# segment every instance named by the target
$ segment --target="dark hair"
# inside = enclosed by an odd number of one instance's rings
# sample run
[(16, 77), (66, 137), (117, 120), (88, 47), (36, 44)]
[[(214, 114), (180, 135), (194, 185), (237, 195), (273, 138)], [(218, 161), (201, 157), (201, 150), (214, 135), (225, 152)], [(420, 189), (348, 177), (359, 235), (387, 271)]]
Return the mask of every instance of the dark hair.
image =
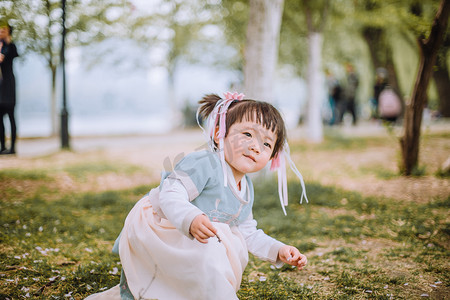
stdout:
[[(254, 121), (263, 126), (267, 129), (275, 133), (277, 137), (271, 156), (272, 159), (282, 148), (287, 135), (284, 121), (278, 110), (272, 105), (266, 102), (249, 99), (242, 99), (244, 100), (232, 102), (228, 109), (226, 119), (226, 135), (228, 134), (228, 130), (234, 123), (243, 121), (244, 120)], [(199, 111), (200, 116), (205, 119), (212, 113), (216, 105), (221, 99), (217, 94), (209, 94), (199, 101), (200, 106)]]
[(8, 28), (9, 32), (9, 35), (12, 35), (13, 29), (13, 28), (9, 23), (9, 22), (5, 20), (1, 20), (0, 23), (0, 27), (4, 27)]

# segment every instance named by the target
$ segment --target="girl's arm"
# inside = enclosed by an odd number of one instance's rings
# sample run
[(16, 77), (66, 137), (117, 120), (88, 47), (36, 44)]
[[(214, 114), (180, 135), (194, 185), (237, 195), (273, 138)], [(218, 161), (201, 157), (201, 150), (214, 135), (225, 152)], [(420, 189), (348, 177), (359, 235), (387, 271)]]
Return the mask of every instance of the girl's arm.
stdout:
[(238, 228), (246, 241), (249, 252), (261, 259), (269, 261), (277, 267), (281, 267), (285, 263), (298, 267), (298, 269), (302, 269), (306, 265), (307, 261), (306, 256), (300, 253), (298, 249), (292, 246), (286, 245), (267, 235), (261, 229), (257, 229), (257, 223), (251, 214), (248, 219), (239, 225)]
[(278, 255), (279, 251), (285, 244), (271, 237), (264, 233), (261, 229), (257, 229), (257, 224), (256, 220), (254, 220), (251, 214), (247, 219), (247, 220), (237, 226), (245, 240), (247, 245), (248, 251), (257, 257), (263, 260), (268, 261), (274, 264), (278, 267), (280, 267), (283, 265), (283, 261), (279, 259)]
[(193, 240), (194, 236), (190, 234), (190, 227), (193, 220), (198, 216), (204, 214), (201, 210), (189, 202), (189, 197), (186, 189), (179, 179), (170, 178), (166, 178), (163, 182), (159, 196), (159, 204), (162, 211), (168, 220), (179, 230), (185, 235)]

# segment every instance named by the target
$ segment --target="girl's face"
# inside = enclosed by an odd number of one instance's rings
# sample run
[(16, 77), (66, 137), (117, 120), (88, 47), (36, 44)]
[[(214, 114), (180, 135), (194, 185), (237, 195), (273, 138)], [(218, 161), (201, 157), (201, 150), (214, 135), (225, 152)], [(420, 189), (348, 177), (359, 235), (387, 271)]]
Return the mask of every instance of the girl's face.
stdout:
[[(231, 166), (236, 183), (239, 183), (243, 176), (247, 173), (257, 172), (266, 166), (266, 165), (270, 160), (277, 137), (275, 133), (267, 129), (263, 126), (253, 121), (244, 121), (242, 122), (233, 124), (229, 129), (227, 135), (224, 139), (224, 153), (226, 162)], [(218, 143), (218, 138), (214, 139)]]
[(1, 26), (0, 29), (0, 39), (5, 39), (10, 35), (10, 31), (9, 27), (5, 26)]
[(6, 38), (7, 36), (7, 27), (5, 26), (0, 26), (0, 39), (2, 39), (2, 40)]

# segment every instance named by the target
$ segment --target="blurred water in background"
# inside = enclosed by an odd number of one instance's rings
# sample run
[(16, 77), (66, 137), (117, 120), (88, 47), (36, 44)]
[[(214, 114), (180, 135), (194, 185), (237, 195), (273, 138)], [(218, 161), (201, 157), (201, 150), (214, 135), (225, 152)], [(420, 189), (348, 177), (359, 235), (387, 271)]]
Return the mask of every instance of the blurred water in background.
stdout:
[[(169, 94), (166, 71), (162, 68), (144, 69), (126, 69), (108, 65), (99, 65), (89, 70), (82, 67), (80, 61), (80, 50), (70, 50), (68, 57), (67, 80), (67, 98), (69, 114), (69, 128), (71, 136), (112, 135), (163, 133), (170, 130), (181, 121), (181, 114), (175, 115), (171, 114), (168, 101)], [(18, 127), (18, 136), (22, 138), (31, 137), (46, 137), (51, 135), (50, 104), (51, 98), (50, 85), (51, 87), (50, 73), (45, 67), (41, 58), (31, 55), (16, 61), (15, 68), (17, 87), (17, 104), (16, 115)], [(239, 81), (239, 75), (227, 70), (218, 70), (212, 67), (200, 66), (184, 66), (176, 75), (176, 91), (177, 107), (181, 112), (188, 104), (196, 109), (197, 102), (206, 94), (215, 93), (221, 95)], [(275, 87), (276, 98), (274, 103), (283, 113), (289, 127), (296, 126), (304, 97), (304, 82), (284, 74)], [(61, 85), (58, 81), (56, 95), (58, 106), (62, 103)]]

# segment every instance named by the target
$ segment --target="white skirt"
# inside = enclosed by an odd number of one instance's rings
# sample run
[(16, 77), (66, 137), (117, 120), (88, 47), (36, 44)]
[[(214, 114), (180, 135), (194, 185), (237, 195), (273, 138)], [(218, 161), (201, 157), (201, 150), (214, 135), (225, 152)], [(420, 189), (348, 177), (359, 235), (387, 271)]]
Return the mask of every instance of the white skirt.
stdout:
[[(185, 236), (166, 219), (159, 217), (152, 207), (151, 198), (158, 195), (156, 189), (136, 203), (126, 219), (124, 227), (121, 234), (119, 246), (119, 254), (129, 288), (135, 299), (158, 299), (162, 300), (191, 299), (222, 299), (226, 300), (237, 299), (236, 293), (239, 289), (243, 273), (248, 261), (248, 254), (245, 240), (237, 229), (226, 224), (213, 222), (221, 241), (214, 237), (209, 239), (207, 244), (200, 243)], [(88, 297), (89, 300), (114, 299), (112, 294), (117, 295), (120, 300), (120, 287), (116, 286), (109, 290)]]

